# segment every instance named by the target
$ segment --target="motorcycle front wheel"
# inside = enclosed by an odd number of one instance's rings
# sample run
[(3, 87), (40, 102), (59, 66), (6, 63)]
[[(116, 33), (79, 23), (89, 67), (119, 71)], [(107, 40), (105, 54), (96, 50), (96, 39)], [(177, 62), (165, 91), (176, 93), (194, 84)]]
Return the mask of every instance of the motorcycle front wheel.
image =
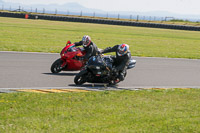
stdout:
[(77, 85), (81, 85), (86, 82), (86, 77), (87, 71), (86, 70), (82, 70), (81, 72), (76, 75), (74, 79), (74, 83)]
[(63, 62), (60, 58), (56, 60), (51, 66), (51, 72), (54, 73), (58, 73), (60, 72), (65, 68), (60, 66), (64, 63)]

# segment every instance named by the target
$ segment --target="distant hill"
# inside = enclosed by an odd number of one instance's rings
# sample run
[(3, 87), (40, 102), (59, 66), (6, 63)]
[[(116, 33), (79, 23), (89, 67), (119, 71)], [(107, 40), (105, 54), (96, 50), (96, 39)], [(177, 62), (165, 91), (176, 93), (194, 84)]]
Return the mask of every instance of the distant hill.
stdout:
[[(32, 5), (25, 4), (15, 3), (5, 2), (2, 0), (0, 0), (0, 3), (3, 4), (3, 5), (5, 9), (9, 9), (11, 7), (13, 9), (19, 8), (19, 6), (25, 10), (30, 10), (32, 7), (32, 11), (33, 10), (37, 8), (39, 10), (44, 10), (42, 9), (49, 10), (53, 10), (57, 9), (59, 11), (67, 11), (78, 12), (82, 11), (87, 12), (105, 12), (102, 10), (87, 8), (77, 3), (67, 3), (62, 5), (56, 4), (30, 4)], [(1, 4), (0, 6), (1, 8)]]

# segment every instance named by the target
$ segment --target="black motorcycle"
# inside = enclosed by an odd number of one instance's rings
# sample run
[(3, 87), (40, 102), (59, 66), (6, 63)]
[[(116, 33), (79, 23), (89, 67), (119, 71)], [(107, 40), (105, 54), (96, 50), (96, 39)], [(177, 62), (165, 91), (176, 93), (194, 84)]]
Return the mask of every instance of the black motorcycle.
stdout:
[[(110, 85), (114, 85), (120, 82), (116, 82), (117, 78), (117, 73), (112, 71), (113, 64), (113, 60), (111, 56), (107, 56), (97, 55), (98, 56), (93, 56), (90, 58), (89, 58), (88, 62), (84, 68), (83, 70), (82, 70), (76, 75), (74, 79), (74, 83), (77, 85), (81, 85), (86, 82), (93, 83), (105, 83)], [(136, 61), (137, 60), (131, 59), (130, 58), (129, 64), (127, 68), (127, 69), (131, 69), (131, 68), (135, 67)], [(126, 76), (126, 73), (125, 74)]]

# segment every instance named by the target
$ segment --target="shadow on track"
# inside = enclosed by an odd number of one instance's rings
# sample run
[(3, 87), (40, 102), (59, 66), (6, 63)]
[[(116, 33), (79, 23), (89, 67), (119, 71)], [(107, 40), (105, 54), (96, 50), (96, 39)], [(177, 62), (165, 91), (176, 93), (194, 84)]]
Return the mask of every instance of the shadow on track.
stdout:
[[(106, 87), (102, 84), (95, 83), (94, 87), (92, 84), (89, 84), (78, 85), (74, 84), (70, 84), (67, 86), (79, 87), (83, 87), (92, 89), (90, 88), (104, 88)], [(107, 87), (112, 88), (118, 89), (118, 85), (107, 85)]]
[(74, 76), (79, 73), (41, 73), (47, 75), (61, 76)]

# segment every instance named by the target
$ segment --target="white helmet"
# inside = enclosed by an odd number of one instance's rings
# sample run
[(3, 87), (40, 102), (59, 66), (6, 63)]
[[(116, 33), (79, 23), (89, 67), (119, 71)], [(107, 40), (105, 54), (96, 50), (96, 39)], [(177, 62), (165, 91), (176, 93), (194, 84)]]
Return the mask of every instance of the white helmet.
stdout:
[(119, 45), (117, 52), (118, 56), (122, 56), (128, 53), (129, 49), (129, 45), (125, 44), (120, 44), (122, 45)]
[(91, 40), (90, 36), (86, 35), (84, 35), (82, 39), (83, 43), (83, 47), (86, 47), (90, 45), (91, 41)]

